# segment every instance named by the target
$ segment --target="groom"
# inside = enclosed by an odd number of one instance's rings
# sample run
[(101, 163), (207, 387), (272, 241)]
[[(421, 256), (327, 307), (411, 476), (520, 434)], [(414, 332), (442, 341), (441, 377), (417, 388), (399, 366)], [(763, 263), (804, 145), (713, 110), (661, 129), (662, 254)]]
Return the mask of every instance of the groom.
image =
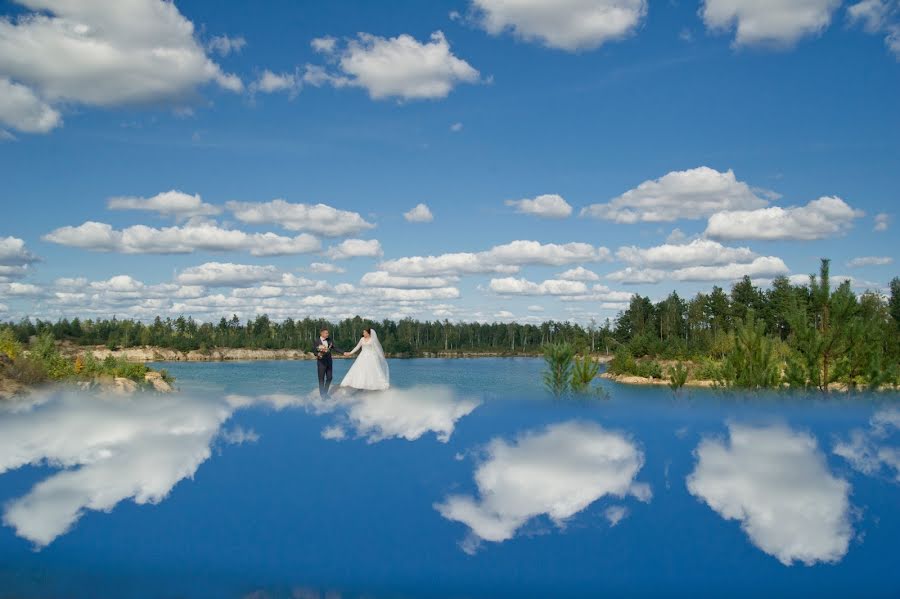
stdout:
[(326, 328), (321, 329), (319, 338), (314, 343), (312, 352), (316, 355), (320, 397), (325, 398), (328, 394), (333, 377), (333, 369), (332, 352), (337, 351), (343, 354), (342, 350), (335, 348), (333, 341), (329, 337), (329, 330)]

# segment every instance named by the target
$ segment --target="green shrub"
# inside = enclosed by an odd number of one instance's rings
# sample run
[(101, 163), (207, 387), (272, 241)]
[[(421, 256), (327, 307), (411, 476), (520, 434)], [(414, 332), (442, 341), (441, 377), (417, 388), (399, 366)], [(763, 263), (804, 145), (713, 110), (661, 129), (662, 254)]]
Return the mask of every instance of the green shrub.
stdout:
[(769, 388), (777, 387), (782, 379), (773, 341), (764, 334), (765, 323), (761, 320), (756, 321), (752, 308), (748, 313), (746, 321), (738, 320), (734, 337), (734, 350), (726, 357), (718, 381), (728, 387), (752, 389)]
[(688, 377), (688, 370), (683, 363), (679, 362), (669, 368), (669, 386), (673, 391), (677, 391), (685, 385)]
[(16, 338), (12, 330), (8, 328), (2, 328), (0, 331), (0, 354), (4, 354), (9, 358), (13, 360), (17, 359), (22, 354), (22, 347)]
[(591, 387), (591, 384), (599, 372), (600, 365), (588, 356), (583, 357), (575, 360), (572, 371), (571, 386), (573, 392), (581, 394), (588, 393)]
[(551, 393), (557, 396), (564, 395), (570, 391), (574, 354), (574, 349), (569, 343), (548, 344), (544, 348), (544, 358), (547, 368), (543, 376), (545, 386)]
[(635, 374), (637, 369), (637, 364), (633, 355), (627, 346), (620, 346), (616, 351), (613, 358), (608, 365), (608, 371), (612, 374)]

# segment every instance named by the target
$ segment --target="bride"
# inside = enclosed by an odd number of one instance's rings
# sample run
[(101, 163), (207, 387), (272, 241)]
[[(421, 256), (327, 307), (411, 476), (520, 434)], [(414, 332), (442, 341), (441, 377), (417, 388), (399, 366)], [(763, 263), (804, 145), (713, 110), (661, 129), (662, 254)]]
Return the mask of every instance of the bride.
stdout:
[(363, 390), (385, 390), (389, 388), (389, 368), (381, 345), (374, 329), (363, 329), (363, 335), (359, 342), (352, 351), (343, 353), (346, 358), (360, 350), (360, 354), (342, 381), (340, 386)]

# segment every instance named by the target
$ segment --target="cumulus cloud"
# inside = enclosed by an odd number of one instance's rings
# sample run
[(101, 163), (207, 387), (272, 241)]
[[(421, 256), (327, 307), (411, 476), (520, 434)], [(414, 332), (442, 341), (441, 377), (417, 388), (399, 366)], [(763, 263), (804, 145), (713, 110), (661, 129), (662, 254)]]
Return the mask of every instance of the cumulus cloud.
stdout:
[(721, 212), (710, 216), (705, 233), (709, 237), (721, 239), (797, 240), (815, 240), (843, 234), (852, 227), (853, 220), (864, 215), (862, 211), (853, 208), (839, 197), (822, 197), (809, 202), (806, 206), (772, 207), (755, 210), (741, 210)]
[(573, 208), (560, 196), (555, 194), (544, 194), (531, 199), (509, 200), (505, 202), (507, 206), (515, 207), (517, 212), (536, 216), (549, 219), (558, 219), (570, 217)]
[(352, 86), (364, 88), (372, 99), (398, 98), (403, 100), (434, 99), (444, 98), (460, 83), (477, 83), (480, 79), (480, 73), (468, 63), (454, 55), (444, 34), (440, 31), (435, 31), (427, 42), (420, 42), (408, 34), (402, 34), (392, 38), (385, 38), (366, 33), (359, 33), (356, 39), (347, 40), (342, 46), (332, 38), (313, 42), (316, 50), (329, 56), (339, 69), (339, 74), (328, 73), (321, 67), (307, 69), (307, 82), (314, 85), (330, 84), (337, 87)]
[(114, 252), (130, 254), (184, 254), (199, 251), (246, 251), (257, 256), (291, 255), (318, 251), (321, 247), (319, 240), (311, 235), (303, 234), (291, 238), (271, 233), (248, 233), (234, 229), (225, 229), (213, 224), (192, 224), (159, 229), (142, 225), (135, 225), (118, 231), (108, 224), (89, 220), (81, 225), (61, 227), (43, 236), (43, 240), (70, 247), (76, 247), (93, 251)]
[(177, 282), (188, 285), (239, 287), (255, 283), (268, 282), (281, 279), (281, 275), (274, 266), (266, 266), (213, 262), (209, 262), (201, 265), (187, 268), (180, 272), (176, 278)]
[(521, 278), (508, 277), (506, 278), (492, 279), (490, 283), (490, 290), (496, 293), (506, 295), (575, 295), (587, 293), (587, 286), (582, 281), (556, 280), (546, 280), (541, 283), (537, 283)]
[(328, 263), (315, 262), (310, 264), (309, 271), (316, 273), (334, 273), (339, 274), (345, 272), (345, 269), (334, 264)]
[(810, 566), (818, 562), (834, 563), (840, 561), (847, 552), (853, 532), (850, 520), (849, 483), (829, 473), (825, 459), (812, 436), (781, 426), (759, 428), (731, 423), (728, 427), (729, 441), (711, 438), (703, 440), (695, 452), (697, 459), (696, 467), (687, 480), (688, 491), (727, 520), (737, 520), (753, 544), (785, 565), (798, 561)]
[(367, 222), (359, 213), (337, 209), (331, 206), (319, 203), (314, 205), (299, 203), (291, 203), (281, 199), (276, 199), (268, 202), (246, 202), (230, 201), (226, 203), (226, 207), (238, 221), (249, 224), (276, 224), (292, 231), (303, 231), (331, 237), (337, 237), (358, 234), (363, 231), (374, 228), (374, 224)]
[(358, 257), (379, 257), (383, 255), (383, 251), (380, 242), (377, 240), (347, 239), (337, 245), (330, 247), (326, 253), (329, 258), (333, 260), (340, 260)]
[(418, 205), (403, 214), (406, 221), (416, 223), (432, 222), (434, 219), (433, 215), (429, 207), (423, 203), (419, 203)]
[(893, 258), (886, 256), (865, 256), (851, 259), (847, 262), (847, 266), (851, 268), (870, 266), (888, 265), (893, 263)]
[(170, 190), (148, 198), (124, 196), (110, 198), (107, 203), (107, 207), (112, 210), (136, 210), (156, 212), (164, 216), (173, 216), (179, 219), (216, 215), (222, 212), (220, 208), (207, 203), (203, 202), (199, 194), (192, 195), (175, 190)]
[[(55, 0), (22, 0), (29, 11), (16, 19), (0, 18), (0, 98), (7, 98), (10, 91), (16, 95), (17, 111), (9, 113), (9, 99), (0, 102), (0, 119), (20, 131), (45, 132), (61, 124), (61, 118), (52, 105), (67, 103), (104, 107), (162, 102), (177, 104), (186, 100), (203, 84), (214, 83), (223, 89), (238, 92), (244, 87), (238, 76), (225, 73), (206, 53), (195, 37), (194, 25), (180, 13), (174, 3), (155, 0), (131, 0), (125, 11), (118, 0), (60, 2)], [(27, 88), (29, 98), (22, 94), (22, 87)], [(24, 109), (22, 102), (31, 102)]]
[(415, 277), (392, 275), (385, 271), (377, 271), (364, 274), (360, 281), (361, 285), (369, 287), (420, 288), (418, 289), (433, 288), (437, 288), (450, 286), (456, 279), (452, 277)]
[(873, 229), (876, 232), (883, 232), (888, 229), (891, 218), (889, 214), (885, 213), (879, 213), (875, 215), (874, 220), (875, 223)]
[(524, 0), (513, 2), (502, 0), (472, 0), (473, 13), (478, 25), (494, 36), (510, 30), (515, 36), (528, 41), (536, 41), (546, 46), (573, 52), (595, 48), (604, 43), (626, 37), (634, 32), (642, 22), (647, 12), (647, 0)]
[(0, 237), (0, 283), (14, 279), (24, 277), (27, 273), (30, 265), (40, 260), (37, 256), (27, 249), (24, 240), (10, 236), (4, 238)]
[(624, 498), (630, 495), (647, 502), (651, 496), (650, 486), (634, 481), (644, 462), (643, 453), (634, 442), (622, 433), (608, 431), (592, 423), (569, 421), (549, 426), (545, 430), (522, 433), (513, 443), (497, 437), (486, 446), (486, 457), (474, 472), (479, 498), (453, 494), (434, 506), (445, 518), (463, 523), (471, 529), (471, 535), (463, 544), (463, 550), (474, 553), (481, 541), (501, 542), (511, 539), (520, 528), (533, 518), (546, 514), (558, 527), (564, 526), (567, 520), (604, 496)]
[(460, 294), (458, 289), (454, 287), (431, 287), (415, 288), (393, 287), (370, 287), (363, 289), (359, 289), (349, 284), (339, 284), (334, 287), (338, 293), (346, 295), (360, 295), (370, 300), (420, 302), (425, 301), (454, 299), (458, 298)]
[(734, 46), (763, 45), (781, 47), (794, 45), (801, 37), (818, 34), (828, 27), (833, 11), (841, 4), (841, 0), (770, 0), (763, 2), (756, 0), (704, 0), (700, 13), (707, 28), (713, 31), (728, 31), (735, 29)]
[(853, 24), (860, 24), (868, 32), (874, 34), (883, 34), (885, 38), (885, 44), (888, 50), (900, 61), (900, 3), (896, 0), (863, 0), (847, 7), (848, 20)]
[(581, 266), (568, 270), (558, 275), (558, 279), (573, 281), (598, 281), (600, 277), (596, 273)]
[(564, 244), (542, 244), (536, 241), (517, 240), (507, 244), (495, 246), (489, 250), (474, 253), (466, 252), (444, 254), (436, 256), (422, 256), (406, 257), (383, 262), (380, 268), (393, 274), (413, 276), (432, 276), (489, 273), (515, 273), (523, 265), (540, 265), (559, 266), (580, 262), (608, 260), (611, 254), (606, 247), (595, 247), (589, 244), (575, 242)]
[(302, 82), (302, 78), (297, 72), (289, 73), (275, 73), (266, 68), (260, 75), (259, 78), (250, 85), (250, 89), (251, 93), (263, 93), (270, 94), (280, 92), (286, 92), (292, 98), (296, 96), (300, 90)]
[(240, 53), (246, 45), (246, 40), (241, 36), (230, 37), (226, 35), (220, 35), (212, 38), (207, 45), (208, 49), (224, 57), (232, 53)]
[(697, 239), (685, 244), (667, 243), (663, 245), (647, 248), (641, 248), (634, 246), (624, 246), (619, 248), (616, 255), (622, 261), (635, 266), (643, 266), (655, 268), (679, 268), (688, 266), (707, 265), (718, 265), (734, 263), (748, 263), (759, 256), (748, 248), (733, 248), (724, 246), (718, 242), (706, 239)]
[(0, 123), (25, 133), (46, 133), (62, 124), (61, 114), (47, 103), (42, 100), (29, 88), (23, 85), (15, 83), (4, 77), (0, 77)]
[(627, 284), (652, 284), (664, 281), (685, 281), (689, 282), (730, 281), (741, 279), (745, 275), (754, 278), (765, 277), (771, 277), (788, 274), (789, 270), (781, 258), (771, 256), (767, 257), (758, 257), (747, 263), (732, 263), (717, 265), (711, 265), (689, 266), (672, 270), (653, 268), (630, 267), (608, 274), (607, 279)]
[(746, 183), (737, 180), (732, 170), (720, 172), (706, 166), (684, 171), (673, 171), (658, 179), (645, 181), (635, 188), (604, 204), (593, 204), (582, 209), (581, 216), (609, 220), (619, 223), (658, 222), (668, 222), (680, 219), (693, 219), (702, 218), (724, 210), (756, 209), (768, 206), (768, 200), (761, 197)]

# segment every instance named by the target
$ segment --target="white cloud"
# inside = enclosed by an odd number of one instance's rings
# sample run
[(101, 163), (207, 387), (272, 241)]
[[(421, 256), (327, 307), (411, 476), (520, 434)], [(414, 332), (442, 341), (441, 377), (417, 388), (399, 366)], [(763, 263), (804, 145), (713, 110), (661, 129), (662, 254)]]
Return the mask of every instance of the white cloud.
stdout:
[(885, 34), (885, 44), (895, 57), (900, 61), (900, 4), (895, 0), (863, 0), (848, 7), (847, 12), (849, 21), (854, 24), (861, 24), (866, 31), (873, 34)]
[(10, 236), (4, 238), (0, 238), (0, 265), (13, 266), (25, 266), (39, 261), (39, 258), (27, 249), (24, 240)]
[(508, 278), (492, 279), (490, 283), (490, 290), (496, 293), (506, 295), (577, 295), (587, 293), (587, 286), (582, 281), (554, 280), (546, 280), (541, 283), (532, 282), (522, 278), (506, 277)]
[(893, 258), (886, 256), (867, 256), (863, 257), (859, 257), (852, 259), (847, 262), (847, 266), (852, 268), (868, 266), (873, 266), (888, 265), (893, 263)]
[(478, 24), (492, 35), (498, 35), (508, 30), (521, 39), (538, 42), (549, 47), (570, 51), (586, 50), (595, 48), (606, 42), (623, 38), (633, 33), (641, 23), (647, 12), (647, 0), (521, 0), (514, 2), (503, 0), (471, 0)]
[[(225, 72), (209, 58), (195, 37), (194, 25), (179, 12), (174, 3), (155, 0), (131, 0), (124, 11), (119, 0), (76, 1), (29, 0), (21, 2), (32, 11), (15, 19), (0, 19), (0, 80), (4, 88), (0, 98), (6, 98), (10, 92), (9, 81), (28, 89), (33, 100), (28, 117), (8, 124), (22, 131), (47, 132), (62, 121), (52, 105), (70, 103), (104, 107), (162, 102), (177, 104), (185, 101), (203, 84), (213, 82), (230, 91), (241, 91), (243, 86), (239, 78)], [(18, 101), (22, 103), (21, 90), (14, 88)], [(0, 112), (0, 118), (7, 119), (10, 115)]]
[(555, 219), (568, 218), (572, 212), (572, 208), (561, 196), (554, 194), (543, 194), (532, 199), (510, 200), (505, 201), (506, 205), (515, 207), (517, 212), (537, 216), (542, 218)]
[(299, 93), (302, 82), (301, 76), (297, 73), (275, 73), (266, 68), (258, 79), (249, 85), (251, 93), (263, 93), (270, 94), (280, 92), (287, 92), (292, 99)]
[(535, 312), (541, 312), (546, 311), (544, 307), (540, 305), (529, 305), (527, 308), (528, 311)]
[(425, 203), (419, 203), (418, 205), (403, 214), (406, 221), (410, 222), (419, 223), (432, 222), (434, 218), (430, 209)]
[(589, 244), (575, 242), (563, 244), (542, 244), (536, 241), (517, 240), (506, 244), (493, 247), (489, 250), (475, 253), (464, 252), (444, 254), (436, 256), (421, 256), (407, 257), (386, 261), (381, 264), (382, 269), (393, 274), (415, 276), (431, 276), (488, 273), (516, 273), (522, 265), (540, 265), (559, 266), (580, 262), (608, 260), (610, 253), (606, 247), (595, 247)]
[(722, 239), (748, 239), (771, 240), (785, 239), (800, 240), (814, 240), (842, 234), (852, 227), (853, 220), (864, 215), (862, 211), (854, 209), (838, 197), (822, 197), (809, 202), (806, 206), (772, 207), (755, 210), (745, 210), (721, 212), (713, 215), (709, 218), (705, 234), (710, 237)]
[(339, 260), (348, 259), (356, 257), (379, 257), (384, 254), (380, 242), (377, 240), (347, 239), (337, 245), (330, 247), (326, 253), (331, 260)]
[(557, 276), (558, 279), (574, 281), (597, 281), (601, 278), (596, 273), (581, 266), (565, 271)]
[(620, 523), (629, 513), (628, 507), (623, 506), (611, 506), (604, 511), (604, 515), (610, 523), (610, 527), (614, 527)]
[(738, 181), (732, 171), (720, 172), (705, 166), (684, 171), (673, 171), (656, 180), (649, 180), (605, 204), (594, 204), (582, 209), (581, 216), (612, 220), (619, 223), (656, 222), (667, 222), (679, 219), (693, 219), (702, 218), (724, 210), (753, 209), (768, 206), (768, 200), (762, 198), (744, 182)]
[(25, 133), (46, 133), (62, 124), (62, 118), (59, 112), (42, 100), (28, 87), (11, 81), (0, 76), (0, 123)]
[(33, 297), (42, 296), (44, 293), (44, 289), (36, 285), (29, 283), (10, 282), (8, 283), (0, 284), (0, 296), (15, 297), (13, 296), (24, 297)]
[(334, 264), (328, 263), (315, 262), (310, 265), (309, 270), (315, 273), (335, 273), (339, 274), (345, 272), (345, 269), (338, 266)]
[(668, 244), (647, 248), (641, 248), (634, 246), (624, 246), (619, 248), (616, 255), (619, 259), (631, 265), (664, 269), (703, 265), (721, 265), (735, 263), (748, 263), (759, 256), (748, 248), (733, 248), (724, 246), (718, 242), (706, 239), (696, 239), (686, 244)]
[(818, 34), (828, 27), (833, 11), (841, 4), (841, 0), (704, 0), (700, 13), (707, 28), (714, 31), (729, 31), (734, 27), (736, 31), (734, 42), (734, 46), (764, 45), (775, 46), (791, 46), (804, 36)]
[(631, 494), (642, 501), (649, 501), (651, 494), (649, 486), (634, 481), (644, 462), (643, 453), (634, 442), (621, 433), (607, 431), (593, 423), (570, 421), (552, 425), (541, 431), (523, 433), (513, 443), (496, 437), (486, 447), (486, 459), (478, 466), (475, 475), (479, 498), (459, 495), (450, 496), (435, 506), (444, 518), (464, 523), (471, 529), (471, 536), (462, 546), (469, 552), (474, 552), (480, 541), (501, 542), (512, 538), (518, 530), (533, 518), (546, 514), (559, 528), (570, 518), (604, 496), (623, 498)]
[(315, 52), (329, 54), (335, 51), (337, 43), (337, 39), (330, 36), (324, 36), (320, 38), (316, 38), (311, 41), (311, 46)]
[(308, 234), (286, 237), (270, 233), (248, 233), (238, 230), (221, 228), (216, 225), (203, 223), (169, 227), (160, 229), (139, 225), (132, 226), (122, 230), (113, 229), (110, 224), (88, 221), (77, 227), (68, 226), (59, 228), (43, 236), (43, 240), (67, 246), (91, 250), (136, 254), (171, 254), (192, 253), (196, 251), (247, 251), (256, 256), (291, 255), (318, 251), (321, 245), (318, 239)]
[(651, 284), (663, 281), (731, 281), (740, 279), (746, 275), (753, 278), (770, 277), (787, 274), (789, 270), (781, 258), (772, 256), (767, 257), (758, 257), (748, 263), (733, 263), (718, 265), (711, 265), (691, 266), (669, 270), (653, 268), (630, 267), (611, 273), (606, 277), (611, 280), (627, 284)]
[(187, 285), (198, 285), (215, 287), (219, 286), (234, 287), (244, 287), (254, 283), (269, 282), (281, 279), (281, 275), (274, 266), (266, 266), (213, 262), (209, 262), (201, 265), (187, 268), (180, 272), (176, 278), (179, 283)]
[(221, 56), (227, 56), (232, 53), (240, 53), (246, 45), (246, 40), (242, 36), (230, 37), (226, 35), (220, 35), (212, 38), (207, 45), (208, 49), (219, 54)]
[(335, 237), (357, 234), (375, 226), (364, 219), (359, 213), (337, 209), (328, 205), (319, 203), (314, 205), (287, 202), (281, 199), (276, 199), (268, 202), (246, 202), (230, 201), (226, 203), (226, 208), (233, 213), (236, 219), (246, 224), (277, 224), (291, 231), (306, 231), (324, 236)]
[(455, 278), (447, 277), (413, 277), (393, 275), (385, 271), (376, 271), (364, 274), (360, 281), (361, 285), (369, 287), (382, 287), (422, 289), (429, 288), (437, 288), (450, 286), (455, 280)]
[(308, 81), (313, 84), (331, 84), (340, 87), (349, 85), (364, 88), (372, 99), (400, 98), (404, 100), (427, 99), (437, 99), (446, 97), (456, 85), (463, 83), (477, 83), (480, 78), (480, 73), (469, 64), (452, 53), (449, 44), (441, 31), (435, 31), (427, 42), (421, 43), (406, 33), (390, 39), (366, 33), (359, 33), (357, 38), (348, 40), (342, 49), (333, 42), (314, 44), (315, 49), (330, 56), (340, 68), (340, 75), (334, 75), (314, 69), (308, 73), (314, 81)]
[(460, 132), (463, 130), (464, 126), (462, 122), (454, 122), (450, 127), (450, 131), (456, 133)]
[(875, 224), (873, 230), (876, 232), (883, 232), (888, 229), (891, 218), (890, 214), (884, 213), (879, 213), (875, 215), (874, 220)]
[(809, 566), (819, 562), (836, 563), (846, 554), (853, 533), (850, 521), (849, 484), (831, 474), (814, 438), (806, 433), (797, 432), (782, 426), (759, 428), (729, 423), (729, 441), (707, 438), (696, 448), (697, 465), (686, 481), (688, 490), (727, 520), (738, 520), (753, 544), (786, 565), (799, 561)]
[(218, 214), (222, 211), (219, 207), (203, 202), (199, 194), (190, 195), (176, 190), (170, 190), (148, 198), (122, 196), (110, 198), (107, 203), (107, 207), (112, 210), (134, 210), (153, 211), (165, 216), (173, 216), (180, 219), (202, 216), (209, 216)]
[(369, 300), (417, 302), (437, 300), (457, 299), (460, 295), (459, 290), (454, 287), (422, 288), (382, 287), (370, 287), (363, 289), (359, 289), (349, 284), (341, 284), (334, 287), (337, 292), (344, 295), (360, 295)]

